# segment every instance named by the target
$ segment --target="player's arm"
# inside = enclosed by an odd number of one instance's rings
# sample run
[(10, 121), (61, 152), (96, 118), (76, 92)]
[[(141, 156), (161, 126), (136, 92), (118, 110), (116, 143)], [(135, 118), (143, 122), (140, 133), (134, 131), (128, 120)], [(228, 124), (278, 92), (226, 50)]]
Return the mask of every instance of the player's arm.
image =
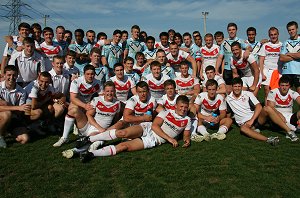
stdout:
[(162, 104), (158, 104), (157, 109), (156, 107), (156, 112), (159, 113), (164, 110), (165, 110), (164, 106)]
[[(222, 66), (222, 63), (224, 55), (222, 54), (218, 54), (218, 55), (215, 67), (216, 71), (216, 74), (220, 74), (219, 71), (220, 66)], [(224, 68), (224, 67), (222, 67), (221, 74), (222, 76)]]
[(226, 85), (223, 83), (219, 85), (217, 90), (216, 93), (219, 94), (226, 94)]
[(227, 113), (226, 110), (220, 110), (219, 113), (220, 111), (219, 120), (221, 120), (225, 118)]
[(265, 81), (266, 79), (266, 77), (263, 72), (264, 68), (264, 66), (265, 56), (259, 56), (259, 64), (260, 70), (262, 77), (262, 81)]
[(195, 60), (191, 55), (187, 55), (189, 56), (185, 59), (188, 61), (192, 64), (193, 74), (192, 72), (192, 77), (196, 77), (198, 69), (197, 71), (197, 65)]
[(107, 66), (108, 66), (108, 64), (107, 60), (105, 56), (102, 56), (101, 59), (102, 65)]
[(88, 120), (89, 123), (99, 130), (100, 133), (105, 131), (107, 129), (102, 128), (96, 121), (94, 118), (94, 116), (96, 112), (96, 111), (93, 107), (93, 109), (88, 110), (86, 113)]
[(74, 93), (70, 92), (70, 100), (74, 105), (84, 108), (86, 110), (88, 110), (92, 108), (93, 107), (89, 104), (87, 104), (81, 101), (77, 96), (78, 96), (77, 93)]
[(256, 119), (257, 119), (260, 113), (261, 113), (262, 107), (260, 103), (257, 103), (255, 106), (255, 108), (252, 118), (248, 121), (245, 123), (250, 127), (251, 127)]
[(296, 99), (297, 104), (300, 105), (300, 97), (299, 95)]
[[(275, 108), (275, 105), (276, 105), (274, 101), (271, 101), (271, 100), (267, 100), (267, 106), (269, 106)], [(298, 96), (299, 100), (300, 100), (300, 98)], [(299, 105), (300, 103), (298, 103)], [(300, 102), (300, 101), (299, 101)]]
[(233, 78), (238, 77), (239, 77), (239, 75), (236, 68), (232, 68), (232, 70)]
[(190, 137), (190, 130), (184, 130), (183, 134), (183, 138), (184, 144), (182, 147), (186, 148), (190, 146), (190, 140), (191, 142)]
[(174, 146), (172, 147), (177, 147), (178, 145), (178, 144), (177, 140), (171, 137), (164, 132), (161, 128), (162, 125), (164, 121), (162, 118), (158, 117), (156, 117), (153, 122), (152, 127), (151, 127), (154, 133), (155, 133), (162, 138), (166, 140)]
[(280, 54), (279, 59), (281, 62), (287, 62), (295, 60), (290, 56), (286, 54)]
[(300, 52), (292, 53), (291, 54), (290, 52), (286, 54), (292, 58), (294, 59), (292, 60), (300, 59)]
[(142, 122), (148, 122), (152, 121), (152, 117), (151, 115), (147, 115), (145, 114), (141, 116), (135, 116), (134, 114), (134, 110), (133, 110), (126, 108), (124, 110), (123, 117), (125, 122), (132, 123), (136, 123), (138, 124)]
[(123, 60), (125, 60), (125, 59), (128, 55), (129, 50), (127, 49), (125, 49), (124, 52)]
[(245, 49), (245, 51), (243, 55), (243, 59), (247, 59), (253, 50), (251, 46), (249, 45), (247, 45)]
[(24, 111), (28, 108), (30, 108), (30, 105), (28, 105), (24, 104), (19, 106), (20, 105), (13, 106), (15, 105), (2, 105), (1, 103), (0, 108), (0, 112), (9, 111)]
[(260, 74), (259, 68), (255, 60), (252, 64), (251, 62), (252, 71), (254, 72), (254, 78), (252, 86), (249, 88), (251, 91), (254, 91), (258, 83), (259, 79), (259, 72)]

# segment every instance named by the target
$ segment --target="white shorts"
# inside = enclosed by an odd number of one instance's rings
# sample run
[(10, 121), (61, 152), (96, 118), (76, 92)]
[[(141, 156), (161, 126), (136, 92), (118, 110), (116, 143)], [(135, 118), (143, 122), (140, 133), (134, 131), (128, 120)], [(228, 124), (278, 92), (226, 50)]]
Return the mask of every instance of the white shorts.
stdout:
[(269, 86), (270, 84), (271, 78), (274, 71), (275, 70), (265, 68), (263, 69), (263, 73), (266, 77), (266, 80), (261, 83), (263, 85)]
[[(253, 83), (254, 79), (254, 77), (252, 76), (248, 77), (243, 77), (241, 78), (243, 82), (243, 87), (251, 87)], [(260, 87), (262, 78), (261, 79), (261, 75), (259, 75), (259, 79), (256, 87)]]
[(142, 126), (143, 130), (143, 134), (141, 138), (141, 141), (142, 139), (144, 145), (144, 149), (147, 149), (152, 148), (158, 145), (159, 145), (159, 143), (157, 139), (156, 138), (153, 133), (154, 133), (151, 129), (152, 123), (150, 122), (144, 122), (139, 125)]
[(293, 115), (293, 113), (282, 113), (281, 111), (281, 113), (284, 117), (286, 120), (286, 122), (291, 124), (291, 118)]
[(98, 132), (99, 130), (88, 122), (87, 122), (85, 126), (83, 128), (79, 129), (78, 130), (80, 134), (80, 135), (84, 136), (88, 136), (92, 133), (94, 132)]

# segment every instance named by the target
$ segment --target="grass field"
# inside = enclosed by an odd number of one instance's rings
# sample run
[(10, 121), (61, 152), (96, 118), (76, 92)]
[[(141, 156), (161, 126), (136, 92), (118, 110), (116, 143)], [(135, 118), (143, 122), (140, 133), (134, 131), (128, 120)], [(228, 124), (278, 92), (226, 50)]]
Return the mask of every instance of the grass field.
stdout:
[[(293, 143), (286, 139), (283, 132), (262, 131), (267, 136), (279, 136), (280, 144), (276, 147), (246, 137), (240, 134), (238, 127), (234, 126), (229, 132), (226, 139), (222, 141), (215, 140), (210, 142), (193, 143), (189, 149), (180, 148), (172, 148), (169, 143), (153, 149), (129, 153), (122, 153), (116, 156), (103, 158), (97, 158), (86, 164), (82, 164), (78, 158), (72, 159), (66, 159), (62, 157), (61, 152), (74, 146), (74, 142), (55, 149), (52, 144), (57, 141), (58, 136), (51, 136), (44, 139), (40, 139), (25, 145), (9, 142), (8, 149), (0, 149), (0, 197), (138, 197), (263, 197), (300, 197), (300, 156), (300, 142)], [(73, 134), (71, 139), (76, 140)]]

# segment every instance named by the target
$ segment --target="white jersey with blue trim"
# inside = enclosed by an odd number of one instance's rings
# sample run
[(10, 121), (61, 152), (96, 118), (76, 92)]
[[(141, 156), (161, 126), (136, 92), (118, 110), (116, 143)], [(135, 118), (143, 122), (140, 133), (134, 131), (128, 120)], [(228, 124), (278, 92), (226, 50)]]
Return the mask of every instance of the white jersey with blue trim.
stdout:
[(231, 48), (231, 44), (235, 41), (239, 42), (241, 45), (242, 49), (246, 49), (247, 45), (248, 46), (250, 45), (244, 40), (237, 37), (233, 38), (235, 39), (231, 39), (229, 38), (223, 41), (222, 45), (221, 43), (219, 54), (223, 55), (224, 57), (224, 69), (229, 70), (231, 70), (230, 61), (231, 63), (230, 59), (232, 56)]
[[(162, 65), (161, 68), (161, 73), (166, 75), (170, 77), (170, 79), (174, 79), (176, 77), (174, 69), (170, 66)], [(149, 74), (151, 73), (151, 71), (150, 66), (148, 67), (143, 71), (142, 76), (143, 77), (144, 77)]]
[[(293, 40), (289, 39), (284, 42), (281, 48), (280, 54), (282, 54), (284, 55), (288, 53), (300, 53), (300, 37), (296, 38), (298, 39)], [(282, 74), (295, 74), (299, 75), (300, 73), (300, 59), (296, 59), (298, 60), (294, 60), (287, 62), (286, 61), (283, 65), (282, 71)]]
[(132, 79), (135, 83), (136, 85), (140, 80), (140, 76), (138, 75), (139, 74), (133, 71), (131, 72), (133, 73), (127, 73), (124, 69), (124, 76), (127, 76)]
[(188, 47), (183, 43), (181, 46), (181, 48), (187, 48), (189, 49), (189, 53), (196, 61), (200, 61), (201, 59), (201, 55), (200, 48), (194, 43), (190, 44), (192, 45)]
[(107, 67), (103, 66), (98, 66), (100, 67), (95, 67), (95, 79), (100, 81), (103, 86), (104, 84), (104, 83), (110, 80), (109, 72)]
[[(89, 55), (92, 48), (92, 45), (88, 43), (85, 42), (84, 41), (82, 45), (78, 44), (75, 40), (75, 42), (74, 44), (70, 44), (68, 48), (73, 51), (77, 53), (75, 54), (84, 54)], [(78, 58), (76, 58), (75, 63), (74, 65), (79, 69), (81, 73), (79, 74), (82, 75), (83, 75), (83, 69), (86, 64), (87, 66), (87, 61), (82, 61)]]
[(107, 61), (109, 68), (113, 69), (115, 64), (117, 63), (121, 63), (123, 51), (121, 46), (118, 44), (110, 43), (112, 44), (103, 46), (101, 55), (105, 57)]
[(145, 59), (147, 60), (151, 59), (155, 60), (156, 59), (156, 55), (157, 49), (152, 49), (154, 50), (145, 49), (147, 50), (143, 51), (144, 56), (145, 54)]
[(250, 43), (247, 39), (246, 43), (247, 41), (252, 48), (252, 50), (251, 54), (253, 54), (255, 58), (257, 63), (258, 63), (258, 56), (260, 51), (262, 47), (262, 44), (258, 41), (253, 42), (255, 43)]
[(133, 38), (131, 38), (127, 39), (125, 50), (126, 48), (128, 51), (128, 56), (133, 58), (135, 61), (135, 56), (137, 52), (143, 52), (146, 48), (145, 43), (140, 41), (141, 40), (133, 40)]

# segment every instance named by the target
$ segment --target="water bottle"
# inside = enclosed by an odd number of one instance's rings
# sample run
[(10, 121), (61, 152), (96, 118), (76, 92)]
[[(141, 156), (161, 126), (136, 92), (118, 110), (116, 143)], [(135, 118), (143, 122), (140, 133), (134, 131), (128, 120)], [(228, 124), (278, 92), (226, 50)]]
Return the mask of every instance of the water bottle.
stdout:
[[(218, 113), (217, 115), (214, 111), (212, 114), (213, 117), (217, 117), (218, 115)], [(215, 124), (216, 123), (210, 122), (210, 126), (214, 126)]]
[(152, 110), (150, 109), (148, 109), (146, 113), (146, 115), (147, 115), (151, 116), (152, 114)]

